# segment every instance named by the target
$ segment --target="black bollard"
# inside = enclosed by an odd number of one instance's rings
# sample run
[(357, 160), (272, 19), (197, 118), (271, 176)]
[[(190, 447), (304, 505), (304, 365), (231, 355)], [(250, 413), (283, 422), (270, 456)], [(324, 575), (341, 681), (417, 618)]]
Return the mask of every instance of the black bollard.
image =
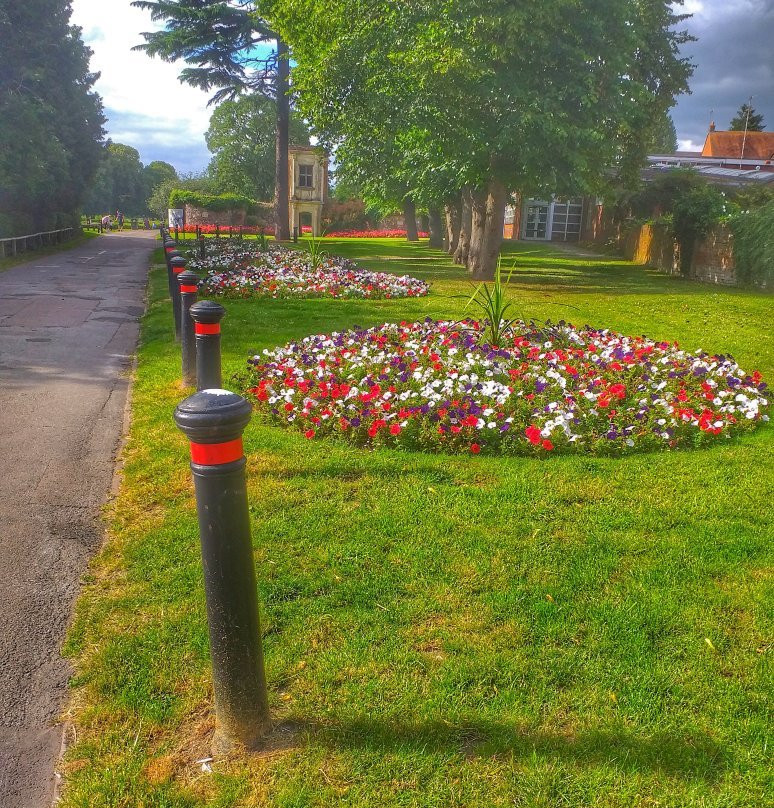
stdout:
[(177, 425), (190, 440), (191, 464), (195, 487), (204, 575), (215, 701), (216, 725), (213, 752), (224, 753), (241, 748), (256, 749), (271, 728), (261, 642), (257, 594), (246, 485), (242, 435), (251, 415), (251, 405), (238, 395), (221, 390), (204, 390), (187, 397), (176, 409), (174, 416)]
[(178, 277), (186, 269), (186, 260), (175, 250), (170, 259), (170, 264), (173, 275), (173, 296), (172, 301), (174, 317), (175, 331), (175, 337), (178, 342), (181, 338), (181, 304), (180, 287)]
[(298, 227), (294, 227), (293, 230), (293, 239), (294, 243), (297, 243), (298, 241), (299, 232)]
[(190, 314), (194, 321), (194, 326), (196, 350), (196, 377), (198, 390), (220, 388), (222, 384), (221, 357), (221, 331), (220, 322), (225, 314), (225, 308), (215, 301), (204, 300), (196, 303), (190, 308)]
[(174, 242), (170, 240), (166, 240), (162, 235), (163, 245), (163, 251), (167, 270), (169, 294), (170, 300), (174, 302), (176, 298), (176, 289), (177, 285), (171, 263), (171, 259), (173, 256), (174, 246)]
[(199, 277), (193, 272), (186, 270), (177, 275), (180, 292), (181, 348), (182, 362), (182, 380), (184, 385), (193, 387), (196, 383), (196, 348), (194, 328), (194, 321), (190, 314), (190, 308), (196, 301)]

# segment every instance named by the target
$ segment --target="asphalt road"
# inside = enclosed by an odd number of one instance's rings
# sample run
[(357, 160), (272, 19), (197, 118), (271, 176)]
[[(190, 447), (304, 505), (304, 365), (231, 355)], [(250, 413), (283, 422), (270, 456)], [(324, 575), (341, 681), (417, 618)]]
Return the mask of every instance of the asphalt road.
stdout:
[(83, 571), (102, 538), (98, 512), (109, 491), (122, 430), (129, 381), (128, 372), (138, 336), (138, 320), (143, 311), (148, 261), (156, 233), (136, 231), (102, 236), (70, 251), (39, 258), (0, 273), (0, 588), (0, 807), (5, 808), (37, 808), (50, 806), (56, 785), (55, 766), (62, 746), (62, 728), (56, 723), (64, 702), (70, 669), (59, 652)]

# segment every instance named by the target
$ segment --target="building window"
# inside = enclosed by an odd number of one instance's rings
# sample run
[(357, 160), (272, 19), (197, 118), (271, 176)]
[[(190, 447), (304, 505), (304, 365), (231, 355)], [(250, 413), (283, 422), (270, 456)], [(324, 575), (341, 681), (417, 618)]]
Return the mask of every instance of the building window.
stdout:
[(298, 186), (301, 188), (314, 188), (313, 177), (313, 173), (314, 169), (313, 165), (305, 165), (303, 164), (299, 166), (299, 173)]

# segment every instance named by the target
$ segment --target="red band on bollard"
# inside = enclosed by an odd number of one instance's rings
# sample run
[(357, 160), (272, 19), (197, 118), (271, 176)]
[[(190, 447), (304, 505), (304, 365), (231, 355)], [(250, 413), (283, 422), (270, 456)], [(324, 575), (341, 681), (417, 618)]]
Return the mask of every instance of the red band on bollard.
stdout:
[(175, 266), (172, 268), (174, 274), (177, 275), (181, 273), (185, 270), (184, 266)]
[(194, 293), (198, 292), (198, 287), (195, 285), (181, 285), (179, 290), (183, 293)]
[(243, 455), (243, 443), (241, 438), (235, 440), (216, 444), (202, 444), (191, 442), (190, 446), (191, 454), (191, 458), (194, 463), (202, 465), (221, 465), (239, 460)]
[(219, 334), (221, 331), (219, 323), (209, 324), (196, 322), (195, 325), (195, 334), (212, 335)]

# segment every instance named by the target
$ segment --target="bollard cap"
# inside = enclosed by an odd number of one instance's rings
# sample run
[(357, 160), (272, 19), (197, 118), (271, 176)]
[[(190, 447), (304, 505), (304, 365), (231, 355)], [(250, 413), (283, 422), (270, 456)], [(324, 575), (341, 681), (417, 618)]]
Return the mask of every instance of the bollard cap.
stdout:
[(174, 267), (185, 267), (187, 263), (186, 259), (182, 257), (178, 252), (177, 255), (172, 255), (170, 258), (170, 265)]
[(189, 270), (186, 270), (176, 275), (176, 278), (181, 287), (188, 286), (193, 286), (198, 288), (198, 284), (200, 279), (197, 274)]
[(252, 406), (246, 399), (234, 393), (220, 389), (206, 389), (198, 392), (188, 397), (177, 406), (173, 417), (177, 426), (189, 439), (193, 444), (218, 444), (239, 440), (251, 417)]
[(214, 301), (208, 300), (203, 300), (196, 303), (191, 306), (190, 313), (196, 323), (207, 324), (218, 324), (226, 312), (225, 308), (220, 304)]

